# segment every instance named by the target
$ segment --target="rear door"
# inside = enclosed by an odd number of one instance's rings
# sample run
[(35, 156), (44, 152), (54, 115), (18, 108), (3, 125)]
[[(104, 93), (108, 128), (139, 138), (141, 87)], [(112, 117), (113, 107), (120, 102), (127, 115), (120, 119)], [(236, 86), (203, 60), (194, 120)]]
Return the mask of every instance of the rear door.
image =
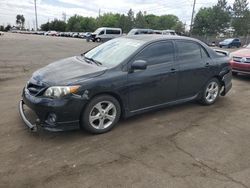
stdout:
[(179, 66), (179, 81), (178, 98), (180, 99), (194, 96), (195, 95), (200, 91), (209, 78), (211, 78), (213, 74), (213, 62), (210, 58), (209, 55), (205, 49), (198, 43), (193, 41), (185, 40), (176, 40), (176, 46), (178, 53), (177, 58), (177, 62)]
[(178, 81), (176, 69), (177, 69), (174, 62), (175, 60), (174, 45), (172, 41), (164, 41), (160, 42), (156, 42), (145, 47), (131, 62), (131, 63), (136, 60), (143, 60), (147, 61), (148, 65), (147, 70), (137, 70), (131, 73), (128, 73), (129, 97), (129, 103), (130, 111), (134, 111), (145, 108), (163, 104), (170, 101), (175, 100), (177, 92), (177, 85)]

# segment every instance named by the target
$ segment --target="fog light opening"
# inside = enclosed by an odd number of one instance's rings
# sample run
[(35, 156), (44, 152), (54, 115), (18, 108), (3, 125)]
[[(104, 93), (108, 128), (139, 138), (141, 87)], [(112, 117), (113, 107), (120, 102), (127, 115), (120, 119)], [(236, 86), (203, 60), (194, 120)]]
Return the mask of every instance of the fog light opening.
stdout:
[(57, 119), (57, 117), (55, 113), (49, 113), (48, 117), (47, 118), (47, 123), (52, 124), (54, 125)]

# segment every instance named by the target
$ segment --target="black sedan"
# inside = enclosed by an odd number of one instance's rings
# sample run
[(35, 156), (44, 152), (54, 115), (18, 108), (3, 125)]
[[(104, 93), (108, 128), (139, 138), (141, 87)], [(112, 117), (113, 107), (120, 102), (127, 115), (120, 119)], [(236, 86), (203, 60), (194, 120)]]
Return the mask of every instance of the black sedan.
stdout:
[[(127, 117), (144, 112), (160, 108), (193, 100), (197, 100), (206, 105), (210, 105), (214, 103), (220, 95), (224, 96), (232, 88), (231, 77), (231, 70), (228, 57), (219, 55), (205, 44), (197, 40), (191, 38), (175, 36), (149, 35), (140, 35), (138, 36), (128, 36), (114, 39), (104, 43), (82, 55), (60, 60), (36, 71), (23, 89), (22, 99), (19, 104), (19, 110), (22, 118), (27, 126), (31, 129), (35, 131), (38, 126), (48, 130), (55, 131), (67, 130), (79, 128), (83, 128), (92, 133), (103, 133), (112, 129), (121, 117)], [(24, 110), (24, 106), (28, 106), (37, 115), (37, 121), (32, 124)]]

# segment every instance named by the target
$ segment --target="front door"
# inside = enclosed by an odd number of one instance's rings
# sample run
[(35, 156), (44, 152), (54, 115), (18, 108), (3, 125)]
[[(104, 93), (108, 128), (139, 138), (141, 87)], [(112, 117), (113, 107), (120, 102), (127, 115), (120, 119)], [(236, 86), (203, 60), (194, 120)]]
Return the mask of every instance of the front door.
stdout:
[(156, 42), (145, 47), (132, 61), (139, 60), (145, 60), (148, 65), (146, 70), (136, 70), (128, 74), (129, 98), (129, 105), (130, 111), (136, 111), (162, 104), (176, 99), (178, 79), (177, 67), (175, 65), (174, 58), (175, 60), (174, 46), (172, 41), (164, 41), (162, 42)]

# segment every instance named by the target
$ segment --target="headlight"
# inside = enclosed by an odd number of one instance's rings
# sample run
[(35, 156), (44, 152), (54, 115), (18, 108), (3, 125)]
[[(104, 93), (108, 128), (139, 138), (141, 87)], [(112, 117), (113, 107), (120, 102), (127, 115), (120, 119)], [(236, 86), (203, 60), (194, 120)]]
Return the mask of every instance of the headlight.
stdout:
[(54, 86), (50, 87), (45, 91), (44, 96), (49, 97), (55, 98), (59, 98), (69, 94), (72, 93), (72, 94), (77, 92), (80, 86)]

